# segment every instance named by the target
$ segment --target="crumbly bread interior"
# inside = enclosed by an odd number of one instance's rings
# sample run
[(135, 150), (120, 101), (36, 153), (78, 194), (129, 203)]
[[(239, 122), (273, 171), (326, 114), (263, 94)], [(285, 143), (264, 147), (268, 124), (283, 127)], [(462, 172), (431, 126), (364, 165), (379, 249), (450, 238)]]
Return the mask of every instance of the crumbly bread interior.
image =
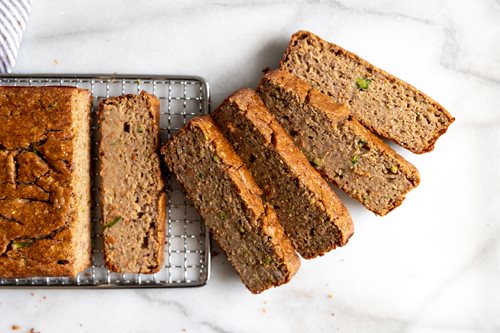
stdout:
[(100, 135), (99, 160), (100, 158), (101, 203), (104, 240), (104, 251), (107, 269), (117, 272), (152, 273), (159, 271), (163, 263), (165, 236), (165, 199), (164, 184), (160, 169), (159, 148), (159, 100), (155, 97), (144, 92), (139, 95), (127, 95), (111, 98), (101, 101), (99, 113)]

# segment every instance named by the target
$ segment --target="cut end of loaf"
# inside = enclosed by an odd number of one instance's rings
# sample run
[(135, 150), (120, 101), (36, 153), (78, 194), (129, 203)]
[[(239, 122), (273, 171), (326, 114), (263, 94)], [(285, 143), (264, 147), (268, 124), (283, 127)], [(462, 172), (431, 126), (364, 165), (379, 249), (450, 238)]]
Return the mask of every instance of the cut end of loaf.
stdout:
[(91, 189), (90, 166), (89, 164), (91, 147), (90, 138), (90, 114), (92, 99), (90, 92), (86, 90), (80, 90), (75, 94), (73, 103), (77, 109), (83, 111), (73, 113), (73, 127), (74, 143), (73, 156), (75, 175), (72, 180), (72, 186), (74, 190), (73, 198), (75, 207), (89, 207), (89, 209), (77, 209), (77, 229), (76, 233), (82, 236), (75, 239), (75, 244), (76, 272), (81, 272), (91, 265), (91, 225), (89, 221), (91, 221)]

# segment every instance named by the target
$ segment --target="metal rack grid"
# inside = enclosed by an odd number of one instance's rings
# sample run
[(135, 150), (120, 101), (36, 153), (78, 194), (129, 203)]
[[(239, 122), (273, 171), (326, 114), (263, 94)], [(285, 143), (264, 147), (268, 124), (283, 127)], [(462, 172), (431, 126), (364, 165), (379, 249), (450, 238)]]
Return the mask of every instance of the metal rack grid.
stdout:
[(81, 273), (76, 278), (60, 277), (40, 277), (21, 279), (0, 279), (0, 287), (60, 287), (93, 288), (182, 287), (202, 286), (207, 283), (210, 273), (210, 244), (208, 231), (192, 205), (186, 198), (174, 175), (167, 173), (166, 177), (167, 199), (167, 227), (165, 251), (165, 262), (163, 268), (157, 274), (147, 274), (111, 273), (104, 267), (102, 229), (100, 222), (98, 179), (98, 131), (96, 115), (98, 99), (130, 93), (136, 94), (143, 90), (157, 96), (160, 100), (160, 134), (162, 143), (179, 130), (188, 120), (197, 115), (209, 113), (209, 88), (207, 83), (199, 77), (124, 75), (49, 75), (0, 75), (0, 86), (73, 86), (90, 90), (93, 96), (92, 117), (92, 170), (93, 174), (92, 195), (92, 267)]

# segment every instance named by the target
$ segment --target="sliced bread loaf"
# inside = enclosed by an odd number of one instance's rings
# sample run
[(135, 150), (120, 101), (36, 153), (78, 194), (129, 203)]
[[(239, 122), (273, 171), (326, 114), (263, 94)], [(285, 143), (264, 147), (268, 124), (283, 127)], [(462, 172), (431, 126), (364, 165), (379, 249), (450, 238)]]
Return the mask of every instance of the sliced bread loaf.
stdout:
[(379, 215), (384, 215), (402, 203), (406, 193), (418, 185), (419, 177), (418, 170), (350, 116), (349, 110), (345, 106), (333, 103), (331, 99), (313, 88), (307, 83), (284, 71), (277, 70), (267, 73), (262, 80), (258, 88), (267, 106), (290, 135), (309, 160), (319, 171), (324, 176), (366, 207)]
[(104, 252), (106, 265), (112, 272), (153, 273), (159, 271), (162, 267), (164, 252), (166, 215), (164, 184), (160, 168), (159, 145), (159, 126), (160, 114), (159, 99), (142, 91), (139, 95), (125, 95), (102, 100), (99, 108), (100, 142), (99, 151), (101, 187), (101, 206), (104, 240)]
[(62, 276), (73, 277), (91, 265), (90, 168), (90, 126), (91, 96), (89, 91), (72, 87), (13, 87), (1, 86), (0, 91), (0, 218), (0, 278), (20, 278), (40, 276)]
[(269, 288), (288, 282), (298, 269), (300, 261), (294, 250), (290, 241), (285, 235), (272, 207), (263, 203), (261, 199), (261, 191), (245, 166), (209, 116), (194, 118), (163, 146), (162, 153), (169, 168), (175, 174), (209, 229), (212, 237), (222, 249), (246, 286), (252, 293), (259, 293)]
[(426, 95), (407, 83), (370, 64), (356, 55), (332, 43), (328, 43), (312, 33), (304, 31), (299, 31), (293, 35), (281, 62), (280, 69), (285, 70), (306, 81), (315, 88), (332, 97), (335, 102), (349, 104), (353, 114), (367, 128), (381, 136), (392, 140), (415, 153), (424, 153), (432, 150), (436, 141), (447, 129), (454, 119), (442, 106)]
[(264, 199), (273, 205), (279, 220), (294, 246), (301, 256), (309, 259), (321, 255), (334, 248), (345, 244), (353, 232), (353, 225), (348, 211), (318, 172), (311, 166), (306, 158), (295, 145), (293, 141), (269, 111), (256, 91), (252, 89), (243, 89), (228, 97), (213, 113), (213, 118), (249, 169), (257, 183), (264, 191)]

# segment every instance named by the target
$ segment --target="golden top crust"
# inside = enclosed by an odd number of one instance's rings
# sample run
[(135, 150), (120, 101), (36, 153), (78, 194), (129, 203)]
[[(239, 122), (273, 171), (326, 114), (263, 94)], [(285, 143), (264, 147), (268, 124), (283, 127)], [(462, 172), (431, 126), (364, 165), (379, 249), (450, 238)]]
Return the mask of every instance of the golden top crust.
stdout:
[(2, 127), (0, 134), (0, 277), (18, 277), (38, 275), (46, 276), (61, 275), (74, 275), (74, 250), (71, 243), (73, 236), (70, 226), (73, 220), (76, 207), (71, 207), (72, 179), (75, 167), (72, 160), (73, 152), (73, 140), (79, 128), (73, 128), (73, 113), (86, 111), (75, 107), (76, 98), (85, 96), (86, 108), (90, 109), (90, 93), (85, 90), (69, 87), (0, 87), (0, 123)]
[(294, 76), (285, 71), (281, 70), (274, 70), (269, 72), (264, 75), (259, 86), (263, 86), (268, 81), (272, 83), (278, 83), (283, 86), (288, 87), (290, 91), (293, 91), (294, 96), (301, 104), (305, 103), (308, 93), (311, 89), (311, 86), (307, 83), (294, 77)]
[(260, 85), (263, 86), (268, 82), (278, 86), (293, 96), (300, 105), (308, 104), (316, 108), (323, 109), (328, 117), (333, 123), (345, 119), (351, 115), (350, 109), (347, 105), (335, 102), (327, 96), (314, 88), (306, 82), (283, 70), (273, 70), (265, 75), (262, 80)]
[(0, 131), (0, 145), (8, 149), (29, 148), (30, 144), (39, 142), (47, 139), (48, 134), (59, 132), (71, 126), (71, 108), (72, 100), (75, 94), (84, 93), (89, 93), (84, 90), (70, 87), (0, 87), (0, 122), (2, 125), (2, 131)]

